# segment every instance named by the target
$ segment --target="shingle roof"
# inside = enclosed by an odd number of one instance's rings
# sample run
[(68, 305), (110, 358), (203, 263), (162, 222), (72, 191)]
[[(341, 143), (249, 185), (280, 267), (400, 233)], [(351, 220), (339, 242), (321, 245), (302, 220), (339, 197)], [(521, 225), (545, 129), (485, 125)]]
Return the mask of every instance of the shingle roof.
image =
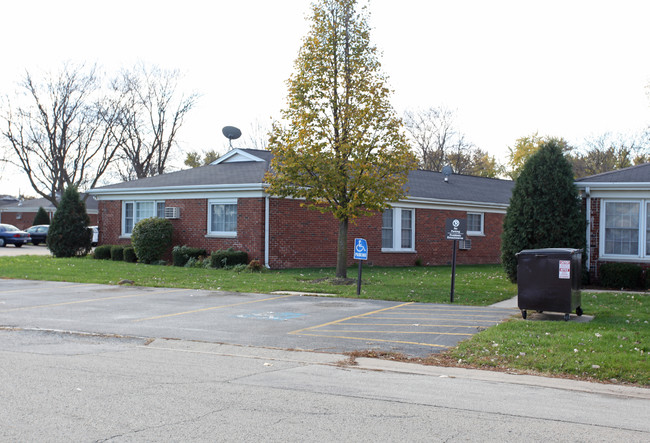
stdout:
[(609, 183), (641, 183), (646, 182), (650, 183), (650, 163), (647, 163), (638, 165), (618, 170), (611, 171), (577, 179), (576, 182), (586, 182)]
[[(271, 152), (251, 149), (242, 150), (263, 160), (259, 161), (227, 162), (168, 173), (157, 176), (96, 188), (100, 191), (111, 191), (147, 189), (218, 185), (260, 184), (264, 183), (264, 175), (268, 170), (272, 156)], [(417, 170), (410, 173), (408, 182), (409, 196), (415, 198), (503, 204), (508, 204), (514, 185), (514, 181), (464, 175), (451, 174), (447, 183), (444, 179), (444, 175), (438, 172)]]

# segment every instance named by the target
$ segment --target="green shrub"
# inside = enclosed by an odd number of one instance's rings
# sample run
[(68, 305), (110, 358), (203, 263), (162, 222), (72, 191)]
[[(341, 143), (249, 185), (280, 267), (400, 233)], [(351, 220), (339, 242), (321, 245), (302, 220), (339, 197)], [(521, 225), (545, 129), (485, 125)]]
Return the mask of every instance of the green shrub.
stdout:
[(631, 263), (603, 263), (599, 269), (600, 283), (603, 287), (621, 289), (621, 288), (632, 289), (643, 287), (642, 273), (642, 269), (639, 265)]
[(241, 264), (246, 265), (248, 262), (248, 254), (244, 251), (236, 251), (232, 248), (225, 250), (219, 250), (211, 253), (210, 259), (211, 267), (216, 268), (232, 267), (236, 265)]
[(152, 217), (141, 220), (134, 226), (131, 237), (131, 241), (137, 257), (140, 262), (149, 264), (160, 260), (165, 252), (170, 248), (172, 242), (173, 226), (170, 220), (161, 218)]
[(97, 259), (107, 260), (111, 258), (111, 251), (112, 245), (100, 245), (102, 246), (97, 246), (94, 251), (94, 258)]
[(122, 245), (113, 245), (110, 250), (110, 256), (113, 261), (123, 261), (123, 256), (124, 246)]
[(50, 224), (50, 220), (49, 216), (43, 207), (39, 207), (33, 222), (33, 225), (48, 225)]
[(80, 257), (85, 256), (91, 251), (91, 245), (92, 233), (88, 228), (90, 219), (87, 214), (85, 204), (80, 198), (78, 191), (74, 186), (70, 186), (64, 192), (50, 225), (46, 242), (49, 250), (56, 258), (71, 257)]
[(566, 144), (563, 140), (550, 139), (543, 142), (538, 149), (525, 163), (518, 178), (516, 179), (503, 225), (501, 251), (502, 264), (509, 278), (515, 284), (517, 280), (517, 252), (528, 249), (551, 248), (567, 248), (584, 249), (586, 240), (585, 231), (585, 216), (582, 212), (578, 191), (575, 185), (572, 167), (562, 151)]
[(185, 266), (190, 258), (197, 260), (201, 257), (207, 257), (207, 250), (200, 248), (195, 248), (184, 245), (182, 246), (175, 246), (172, 251), (173, 265), (181, 267)]
[(123, 260), (126, 262), (133, 263), (137, 262), (137, 256), (136, 256), (134, 248), (131, 246), (126, 246), (123, 251)]

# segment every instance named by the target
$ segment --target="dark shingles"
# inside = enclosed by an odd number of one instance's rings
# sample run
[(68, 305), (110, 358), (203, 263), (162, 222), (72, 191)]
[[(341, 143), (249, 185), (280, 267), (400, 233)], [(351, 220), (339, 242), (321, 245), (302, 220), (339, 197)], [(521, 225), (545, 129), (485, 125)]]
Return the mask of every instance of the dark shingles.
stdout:
[(591, 183), (589, 182), (604, 183), (639, 183), (650, 182), (650, 163), (647, 163), (618, 170), (611, 171), (577, 179), (576, 182), (584, 182)]

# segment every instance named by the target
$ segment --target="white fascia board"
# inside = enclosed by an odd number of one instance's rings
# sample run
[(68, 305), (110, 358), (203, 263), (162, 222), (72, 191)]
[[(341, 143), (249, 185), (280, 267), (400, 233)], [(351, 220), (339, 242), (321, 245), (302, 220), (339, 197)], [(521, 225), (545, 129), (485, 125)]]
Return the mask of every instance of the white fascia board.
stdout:
[(391, 204), (392, 207), (415, 208), (429, 209), (448, 210), (485, 212), (506, 214), (509, 204), (482, 202), (447, 200), (419, 198), (407, 198)]
[(188, 198), (206, 198), (211, 195), (227, 193), (250, 196), (264, 196), (264, 186), (260, 183), (250, 183), (252, 184), (202, 185), (196, 185), (169, 187), (135, 188), (109, 189), (92, 189), (87, 192), (98, 200), (122, 200), (126, 199), (148, 197), (177, 199)]
[(597, 182), (576, 182), (575, 185), (582, 192), (583, 196), (588, 191), (589, 197), (596, 198), (646, 198), (650, 197), (650, 183), (646, 182), (638, 183), (621, 183), (605, 182), (601, 183)]
[(646, 191), (650, 191), (650, 182), (575, 182), (574, 184), (580, 189), (584, 189), (588, 187), (592, 190), (605, 190), (618, 189), (623, 190)]

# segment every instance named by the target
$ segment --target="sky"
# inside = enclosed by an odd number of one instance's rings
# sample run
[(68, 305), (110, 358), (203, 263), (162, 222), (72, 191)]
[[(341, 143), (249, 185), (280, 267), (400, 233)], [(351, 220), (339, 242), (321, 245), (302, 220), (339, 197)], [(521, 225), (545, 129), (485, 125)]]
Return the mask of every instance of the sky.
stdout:
[[(505, 164), (508, 152), (518, 138), (533, 134), (563, 137), (574, 144), (607, 132), (633, 134), (650, 125), (650, 25), (650, 3), (646, 0), (491, 0), (369, 0), (371, 40), (381, 52), (382, 69), (389, 77), (393, 106), (397, 112), (443, 106), (456, 111), (456, 125), (467, 139)], [(237, 126), (244, 135), (232, 145), (246, 149), (246, 138), (259, 126), (268, 127), (286, 105), (287, 83), (303, 38), (309, 29), (310, 0), (182, 0), (115, 0), (108, 2), (73, 0), (0, 1), (2, 56), (0, 67), (0, 95), (11, 97), (27, 69), (33, 74), (58, 71), (65, 62), (98, 64), (109, 74), (123, 68), (131, 68), (139, 61), (182, 72), (182, 90), (202, 94), (178, 135), (182, 152), (215, 150), (224, 153), (229, 145), (221, 131), (224, 126)], [(10, 166), (0, 169), (0, 194), (36, 195), (26, 180)], [(182, 153), (176, 166), (182, 166)]]

